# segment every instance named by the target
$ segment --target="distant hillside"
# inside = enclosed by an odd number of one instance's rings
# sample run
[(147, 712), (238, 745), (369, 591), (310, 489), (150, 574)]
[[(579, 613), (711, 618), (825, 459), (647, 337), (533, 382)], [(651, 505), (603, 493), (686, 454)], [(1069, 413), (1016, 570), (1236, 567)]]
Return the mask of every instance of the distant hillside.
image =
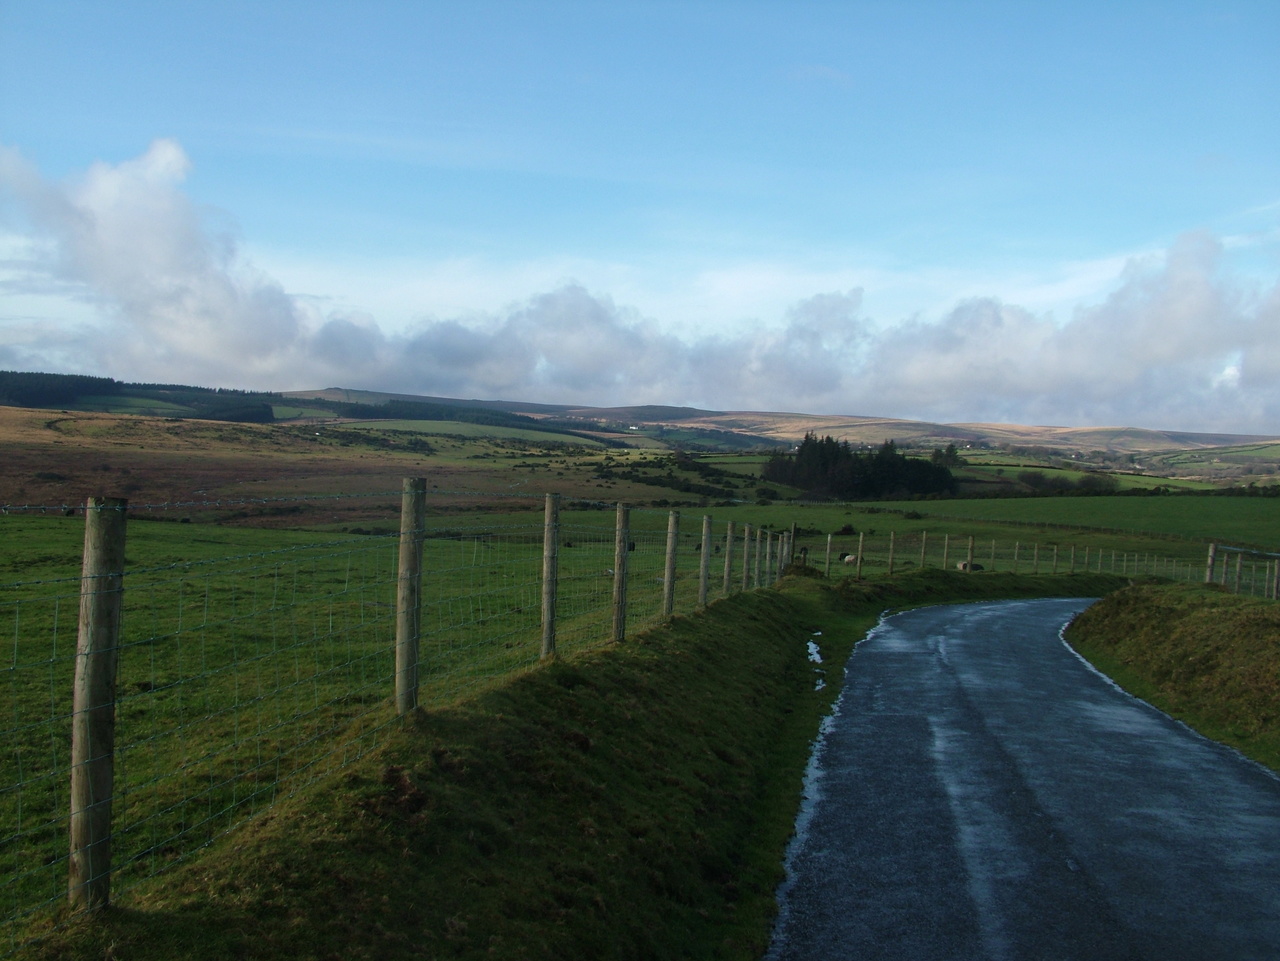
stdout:
[(1273, 483), (1280, 474), (1280, 436), (1169, 431), (1128, 427), (1074, 427), (973, 423), (941, 424), (892, 418), (749, 411), (715, 411), (673, 406), (594, 407), (468, 400), (332, 389), (292, 392), (288, 397), (378, 405), (397, 399), (523, 414), (549, 428), (577, 431), (609, 442), (643, 437), (664, 446), (723, 451), (795, 447), (808, 433), (874, 449), (888, 439), (904, 450), (926, 452), (954, 445), (963, 455), (991, 462), (1006, 457), (1034, 462), (1070, 464), (1083, 469), (1128, 471), (1198, 479), (1214, 483)]
[[(941, 424), (880, 417), (748, 411), (717, 411), (675, 406), (651, 405), (604, 407), (453, 398), (338, 388), (267, 393), (173, 385), (126, 383), (100, 377), (0, 371), (0, 405), (70, 409), (269, 423), (276, 419), (302, 416), (363, 419), (450, 420), (587, 436), (611, 445), (635, 444), (643, 437), (649, 446), (726, 451), (792, 447), (809, 434), (871, 448), (890, 440), (906, 451), (930, 451), (954, 444), (961, 452), (996, 451), (1045, 460), (1055, 459), (1110, 469), (1133, 469), (1227, 481), (1280, 475), (1280, 436), (1168, 431), (1128, 427), (1072, 427), (974, 423)], [(305, 413), (289, 412), (289, 405), (305, 405)]]

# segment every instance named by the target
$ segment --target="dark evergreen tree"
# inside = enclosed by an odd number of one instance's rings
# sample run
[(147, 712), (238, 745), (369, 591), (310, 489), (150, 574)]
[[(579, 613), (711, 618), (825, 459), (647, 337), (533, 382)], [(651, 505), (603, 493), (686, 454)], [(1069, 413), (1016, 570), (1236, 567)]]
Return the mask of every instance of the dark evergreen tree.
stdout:
[(812, 495), (850, 499), (955, 492), (955, 480), (946, 466), (917, 458), (910, 458), (898, 451), (894, 442), (888, 439), (875, 451), (853, 451), (847, 442), (838, 442), (829, 435), (821, 439), (809, 432), (793, 455), (775, 450), (761, 472), (764, 480), (796, 487)]

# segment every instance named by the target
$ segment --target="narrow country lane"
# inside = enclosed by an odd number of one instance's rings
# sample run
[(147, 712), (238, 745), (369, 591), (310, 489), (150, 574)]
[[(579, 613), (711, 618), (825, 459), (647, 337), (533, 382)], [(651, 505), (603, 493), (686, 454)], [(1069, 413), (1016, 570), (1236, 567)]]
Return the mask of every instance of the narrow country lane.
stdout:
[(815, 753), (804, 806), (789, 857), (770, 961), (983, 959), (1275, 961), (1280, 958), (1280, 779), (1120, 691), (1082, 662), (1060, 639), (1060, 628), (1091, 601), (1054, 599), (923, 608), (888, 617), (854, 652), (848, 663), (845, 689)]

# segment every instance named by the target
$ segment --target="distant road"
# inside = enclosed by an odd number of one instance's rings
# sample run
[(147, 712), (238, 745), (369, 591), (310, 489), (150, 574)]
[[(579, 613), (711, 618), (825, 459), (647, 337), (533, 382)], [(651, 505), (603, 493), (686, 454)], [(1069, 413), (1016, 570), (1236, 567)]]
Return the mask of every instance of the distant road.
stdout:
[(1275, 961), (1280, 958), (1280, 779), (1121, 692), (1079, 660), (1059, 639), (1059, 630), (1088, 600), (1038, 600), (925, 608), (890, 617), (854, 650), (838, 710), (816, 758), (816, 772), (788, 859), (789, 874), (770, 958), (774, 961), (983, 959)]

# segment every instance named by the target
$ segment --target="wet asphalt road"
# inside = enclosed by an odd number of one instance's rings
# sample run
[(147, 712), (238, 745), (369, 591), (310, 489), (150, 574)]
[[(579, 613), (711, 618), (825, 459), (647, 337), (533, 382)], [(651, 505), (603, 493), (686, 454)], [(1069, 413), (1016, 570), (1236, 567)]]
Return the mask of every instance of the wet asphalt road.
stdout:
[(844, 693), (814, 756), (805, 804), (788, 857), (789, 878), (780, 894), (780, 915), (768, 958), (774, 961), (1009, 959), (1272, 961), (1280, 958), (1280, 780), (1120, 691), (1085, 665), (1059, 639), (1060, 628), (1091, 601), (1055, 599), (924, 608), (889, 617), (856, 649), (848, 664)]

